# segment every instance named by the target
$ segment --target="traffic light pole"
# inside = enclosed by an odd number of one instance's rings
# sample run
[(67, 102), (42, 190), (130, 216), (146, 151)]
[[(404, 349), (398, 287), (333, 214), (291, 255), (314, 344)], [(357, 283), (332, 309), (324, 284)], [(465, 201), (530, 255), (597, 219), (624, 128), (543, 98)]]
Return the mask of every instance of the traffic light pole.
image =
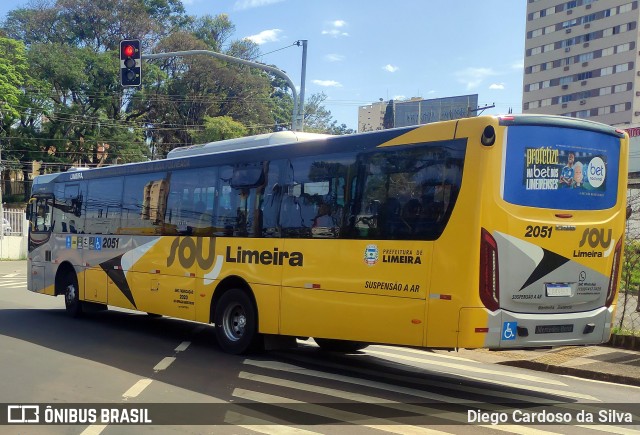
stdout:
[(185, 51), (151, 54), (142, 54), (141, 59), (150, 59), (165, 58), (179, 56), (206, 55), (218, 58), (227, 61), (261, 69), (272, 73), (284, 79), (290, 87), (292, 91), (293, 100), (292, 131), (302, 131), (302, 117), (299, 108), (298, 94), (295, 86), (290, 78), (282, 71), (274, 67), (246, 60), (207, 50), (190, 50)]

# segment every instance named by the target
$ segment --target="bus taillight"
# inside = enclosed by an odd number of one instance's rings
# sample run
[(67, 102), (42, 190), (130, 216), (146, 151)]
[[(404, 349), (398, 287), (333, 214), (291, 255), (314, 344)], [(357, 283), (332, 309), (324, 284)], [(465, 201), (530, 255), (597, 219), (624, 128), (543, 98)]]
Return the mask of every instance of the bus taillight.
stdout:
[(482, 228), (481, 233), (480, 260), (480, 270), (479, 293), (481, 300), (487, 309), (491, 311), (496, 311), (499, 307), (499, 278), (498, 255), (497, 243), (488, 231)]
[(608, 307), (612, 304), (617, 290), (617, 286), (619, 274), (622, 246), (622, 239), (620, 239), (616, 245), (614, 254), (612, 267), (606, 300), (605, 302), (605, 306)]

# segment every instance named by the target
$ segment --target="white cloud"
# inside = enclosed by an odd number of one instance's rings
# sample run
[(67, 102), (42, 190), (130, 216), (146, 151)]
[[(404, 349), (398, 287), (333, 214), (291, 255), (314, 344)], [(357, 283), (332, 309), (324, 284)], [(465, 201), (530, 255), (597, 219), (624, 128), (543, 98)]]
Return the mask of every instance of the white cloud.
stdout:
[(383, 69), (389, 72), (393, 73), (399, 70), (399, 67), (391, 65), (392, 64), (388, 64), (384, 66)]
[(332, 80), (313, 80), (313, 83), (320, 86), (327, 87), (342, 87), (342, 86), (339, 82)]
[(336, 38), (350, 35), (346, 32), (342, 31), (341, 29), (347, 26), (347, 22), (343, 20), (336, 20), (328, 23), (328, 27), (322, 31), (322, 35), (327, 35)]
[(396, 101), (403, 101), (407, 99), (408, 98), (404, 95), (394, 95), (392, 99)]
[(496, 90), (504, 90), (505, 88), (505, 87), (504, 83), (494, 83), (489, 86), (489, 89)]
[(324, 59), (329, 62), (340, 62), (344, 60), (346, 56), (342, 55), (336, 54), (331, 53), (333, 54), (328, 54), (324, 56)]
[(284, 0), (239, 0), (235, 2), (234, 7), (235, 10), (243, 10), (255, 8), (265, 6), (283, 1)]
[(327, 35), (335, 38), (348, 36), (350, 35), (346, 32), (341, 32), (340, 30), (336, 29), (333, 29), (329, 30), (324, 30), (320, 33), (323, 35)]
[(489, 68), (474, 68), (470, 67), (463, 70), (459, 71), (454, 74), (457, 78), (459, 82), (466, 85), (467, 91), (478, 87), (483, 81), (489, 77), (497, 75), (497, 73)]
[(259, 45), (269, 42), (275, 42), (279, 40), (279, 34), (283, 31), (279, 29), (271, 29), (269, 30), (265, 30), (255, 35), (247, 36), (246, 38)]
[(523, 70), (524, 68), (524, 61), (525, 60), (521, 59), (520, 60), (516, 62), (511, 65), (511, 69), (518, 70)]

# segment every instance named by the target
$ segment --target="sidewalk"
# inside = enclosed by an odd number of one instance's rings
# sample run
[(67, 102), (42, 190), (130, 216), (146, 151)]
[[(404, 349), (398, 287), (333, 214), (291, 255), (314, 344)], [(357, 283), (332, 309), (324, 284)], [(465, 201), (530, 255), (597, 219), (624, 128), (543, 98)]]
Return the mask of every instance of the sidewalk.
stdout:
[(542, 350), (516, 350), (492, 351), (483, 349), (469, 350), (462, 349), (458, 351), (459, 356), (477, 361), (511, 366), (602, 381), (631, 385), (640, 386), (640, 352), (601, 345), (597, 346), (577, 347), (564, 347)]

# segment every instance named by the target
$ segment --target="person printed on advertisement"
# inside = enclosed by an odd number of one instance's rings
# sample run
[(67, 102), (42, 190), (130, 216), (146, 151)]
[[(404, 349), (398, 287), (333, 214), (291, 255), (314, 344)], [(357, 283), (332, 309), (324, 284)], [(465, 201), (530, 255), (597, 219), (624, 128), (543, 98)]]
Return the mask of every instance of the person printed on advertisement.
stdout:
[(574, 181), (573, 176), (574, 178), (574, 172), (575, 152), (568, 152), (567, 163), (562, 169), (560, 177), (560, 187), (572, 187)]
[(578, 161), (578, 162), (575, 163), (574, 168), (573, 184), (572, 187), (576, 188), (580, 188), (582, 185), (584, 177), (583, 174), (583, 167), (582, 163)]

